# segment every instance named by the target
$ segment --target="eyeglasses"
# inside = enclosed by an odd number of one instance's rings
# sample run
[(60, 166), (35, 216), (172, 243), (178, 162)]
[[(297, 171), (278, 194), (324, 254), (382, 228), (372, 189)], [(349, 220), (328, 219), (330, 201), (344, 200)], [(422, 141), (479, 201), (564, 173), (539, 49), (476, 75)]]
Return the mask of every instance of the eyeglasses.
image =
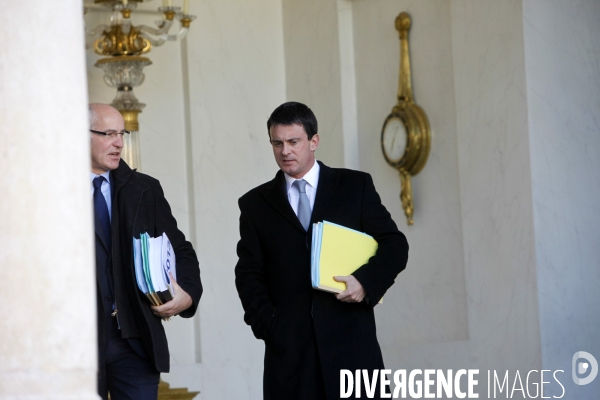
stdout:
[(130, 134), (131, 132), (127, 130), (123, 130), (119, 132), (115, 131), (108, 131), (106, 132), (90, 129), (91, 132), (108, 137), (112, 139), (117, 137), (118, 134), (122, 139), (126, 134)]

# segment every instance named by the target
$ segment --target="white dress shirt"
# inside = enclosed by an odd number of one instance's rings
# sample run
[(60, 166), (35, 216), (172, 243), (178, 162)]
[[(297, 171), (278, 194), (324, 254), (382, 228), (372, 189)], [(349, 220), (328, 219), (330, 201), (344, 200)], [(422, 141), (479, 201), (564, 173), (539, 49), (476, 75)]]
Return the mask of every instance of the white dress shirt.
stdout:
[[(313, 210), (319, 178), (320, 167), (316, 159), (313, 166), (302, 178), (307, 182), (305, 189), (310, 204), (311, 212)], [(299, 192), (297, 187), (292, 184), (297, 180), (298, 180), (284, 173), (286, 184), (288, 200), (295, 214), (298, 215), (298, 208)]]
[(101, 175), (97, 175), (91, 172), (90, 171), (91, 193), (93, 199), (94, 188), (93, 181), (97, 176), (102, 176), (106, 179), (102, 182), (101, 191), (104, 197), (107, 204), (109, 216), (112, 220), (111, 198), (110, 177), (110, 171), (107, 171)]

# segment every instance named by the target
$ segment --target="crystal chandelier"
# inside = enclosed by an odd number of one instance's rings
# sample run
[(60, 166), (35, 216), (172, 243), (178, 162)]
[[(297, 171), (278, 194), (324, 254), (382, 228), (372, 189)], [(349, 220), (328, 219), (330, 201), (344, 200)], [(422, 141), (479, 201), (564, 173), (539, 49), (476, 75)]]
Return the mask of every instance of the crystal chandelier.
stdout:
[[(138, 101), (133, 92), (133, 88), (141, 85), (144, 80), (143, 68), (152, 63), (149, 58), (140, 56), (149, 52), (153, 46), (161, 46), (167, 41), (176, 41), (185, 37), (191, 23), (196, 17), (189, 14), (189, 0), (183, 0), (183, 10), (179, 7), (174, 7), (171, 0), (163, 0), (158, 12), (164, 15), (163, 19), (155, 22), (156, 27), (151, 27), (144, 25), (133, 26), (130, 18), (132, 13), (143, 0), (94, 0), (94, 4), (99, 4), (112, 11), (109, 25), (101, 24), (92, 29), (86, 28), (86, 48), (93, 48), (96, 53), (107, 57), (97, 61), (95, 66), (103, 69), (105, 83), (110, 87), (117, 88), (117, 94), (111, 105), (120, 111), (125, 121), (125, 129), (132, 132), (124, 140), (124, 147), (122, 153), (123, 159), (133, 168), (141, 169), (138, 115), (146, 105)], [(178, 32), (174, 34), (169, 34), (176, 18), (181, 24)]]

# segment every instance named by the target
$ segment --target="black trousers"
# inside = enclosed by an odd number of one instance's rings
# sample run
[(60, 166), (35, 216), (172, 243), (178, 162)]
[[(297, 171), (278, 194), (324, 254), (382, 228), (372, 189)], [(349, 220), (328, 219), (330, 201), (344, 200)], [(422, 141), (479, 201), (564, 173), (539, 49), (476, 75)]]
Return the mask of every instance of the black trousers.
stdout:
[(110, 334), (106, 347), (105, 362), (99, 366), (99, 372), (98, 393), (103, 400), (107, 400), (109, 392), (112, 400), (156, 400), (158, 395), (158, 388), (160, 375), (144, 352), (141, 342), (137, 339), (122, 339), (115, 320), (110, 322)]

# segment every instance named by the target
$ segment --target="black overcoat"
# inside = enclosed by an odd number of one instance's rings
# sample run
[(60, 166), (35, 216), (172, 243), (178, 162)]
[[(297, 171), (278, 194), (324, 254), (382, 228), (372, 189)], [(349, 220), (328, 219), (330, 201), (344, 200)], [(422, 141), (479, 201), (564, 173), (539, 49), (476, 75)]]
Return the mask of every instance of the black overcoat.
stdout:
[(312, 289), (310, 275), (310, 242), (312, 227), (306, 233), (288, 202), (284, 175), (280, 170), (273, 180), (252, 190), (239, 199), (241, 238), (237, 247), (236, 285), (245, 313), (244, 318), (256, 337), (266, 342), (263, 387), (265, 399), (309, 399), (318, 383), (318, 374), (322, 374), (328, 399), (340, 398), (340, 369), (383, 369), (383, 360), (377, 339), (373, 308), (405, 267), (408, 256), (408, 244), (380, 200), (369, 174), (345, 169), (332, 169), (320, 163), (319, 181), (310, 224), (325, 220), (364, 232), (374, 237), (378, 244), (377, 254), (353, 274), (365, 289), (368, 300), (360, 303), (345, 303), (337, 300), (333, 294)]
[[(146, 232), (153, 238), (166, 232), (176, 254), (176, 263), (177, 283), (192, 297), (193, 305), (179, 315), (188, 319), (195, 314), (202, 292), (198, 262), (194, 249), (179, 229), (158, 180), (131, 169), (122, 159), (118, 168), (111, 172), (112, 211), (111, 224), (112, 248), (110, 252), (105, 252), (106, 247), (99, 223), (96, 223), (96, 247), (102, 251), (96, 251), (97, 266), (106, 261), (112, 268), (115, 299), (122, 338), (136, 338), (141, 341), (144, 351), (159, 372), (168, 372), (170, 360), (167, 341), (161, 319), (151, 312), (150, 303), (137, 287), (133, 259), (132, 242), (134, 237), (139, 238), (141, 233)], [(107, 333), (100, 290), (98, 286), (98, 334), (100, 363), (103, 359)]]

